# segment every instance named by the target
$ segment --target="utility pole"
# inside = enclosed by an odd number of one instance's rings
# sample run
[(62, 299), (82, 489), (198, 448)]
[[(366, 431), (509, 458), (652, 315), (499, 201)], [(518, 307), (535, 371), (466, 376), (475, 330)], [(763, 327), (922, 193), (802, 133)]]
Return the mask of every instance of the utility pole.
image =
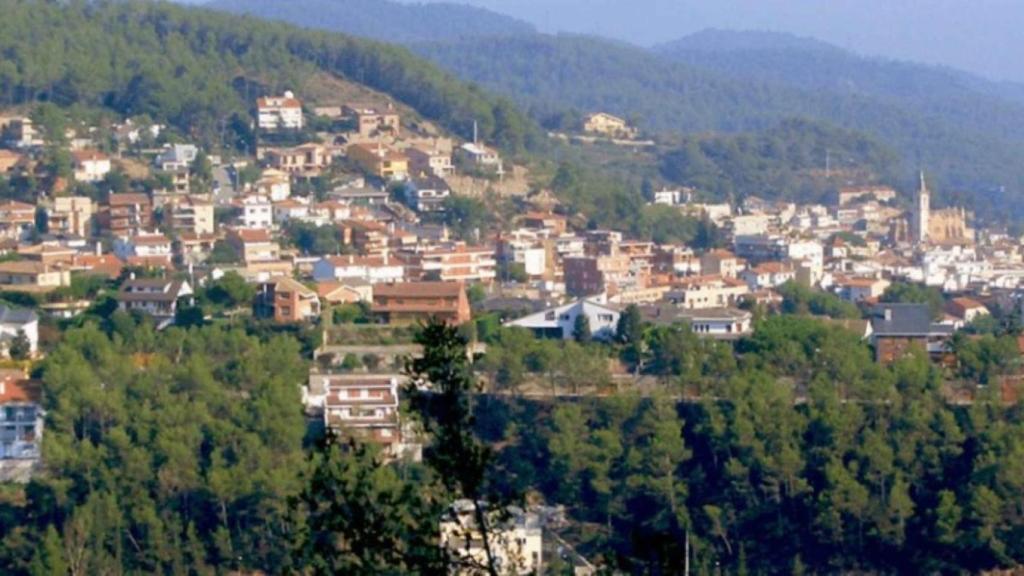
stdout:
[(685, 540), (684, 549), (685, 553), (684, 560), (684, 576), (689, 576), (690, 572), (690, 543), (689, 532), (688, 527), (685, 531)]

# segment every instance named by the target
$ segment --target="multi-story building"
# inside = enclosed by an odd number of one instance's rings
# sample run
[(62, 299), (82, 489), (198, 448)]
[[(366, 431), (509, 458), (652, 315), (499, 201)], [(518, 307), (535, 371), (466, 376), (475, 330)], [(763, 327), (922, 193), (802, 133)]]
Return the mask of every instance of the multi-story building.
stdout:
[(732, 307), (737, 305), (742, 298), (751, 292), (745, 281), (717, 276), (701, 276), (684, 278), (675, 283), (665, 298), (679, 307), (690, 309), (702, 309)]
[(269, 229), (273, 227), (273, 206), (269, 199), (263, 196), (255, 195), (250, 195), (243, 198), (240, 203), (241, 209), (239, 220), (242, 228), (253, 229)]
[(258, 127), (262, 130), (272, 131), (281, 130), (301, 130), (304, 125), (304, 120), (301, 101), (290, 91), (286, 91), (283, 96), (275, 97), (265, 97), (257, 100), (257, 107)]
[(266, 229), (258, 229), (236, 228), (228, 231), (226, 241), (246, 264), (262, 262), (272, 262), (280, 259), (280, 246)]
[(36, 205), (11, 200), (0, 203), (0, 237), (18, 241), (27, 239), (35, 228), (36, 220)]
[(170, 264), (172, 256), (172, 241), (163, 234), (155, 233), (142, 233), (140, 234), (115, 238), (114, 244), (114, 252), (117, 257), (130, 264), (154, 265), (155, 264), (166, 265)]
[(406, 260), (412, 276), (427, 280), (447, 282), (490, 283), (496, 279), (496, 260), (493, 248), (458, 245), (442, 247), (422, 252), (409, 254)]
[(41, 454), (41, 446), (44, 427), (44, 412), (42, 408), (42, 382), (30, 380), (18, 371), (8, 371), (0, 377), (0, 467), (6, 467), (8, 462), (39, 461)]
[(311, 374), (308, 386), (305, 391), (306, 405), (313, 411), (322, 410), (325, 427), (342, 436), (381, 446), (391, 455), (396, 456), (403, 441), (403, 436), (399, 406), (399, 379), (393, 376), (361, 375), (343, 375)]
[(94, 207), (91, 198), (84, 196), (64, 196), (54, 198), (52, 206), (47, 211), (47, 222), (48, 230), (51, 234), (66, 235), (72, 235), (87, 238), (92, 235), (93, 227)]
[(170, 210), (171, 227), (176, 231), (191, 233), (197, 235), (204, 235), (213, 234), (216, 229), (214, 203), (194, 197), (187, 196), (173, 203)]
[(408, 160), (410, 173), (415, 176), (430, 174), (443, 178), (454, 174), (454, 169), (451, 152), (442, 150), (438, 148), (429, 148), (414, 146), (404, 150)]
[(162, 278), (146, 279), (138, 279), (132, 278), (123, 283), (118, 293), (117, 298), (121, 310), (142, 312), (160, 320), (173, 320), (181, 299), (192, 296), (193, 292), (187, 281)]
[(463, 284), (456, 282), (414, 282), (410, 283), (378, 284), (374, 286), (372, 312), (375, 320), (382, 323), (403, 325), (427, 321), (432, 318), (440, 320), (452, 325), (460, 325), (470, 320), (471, 316), (470, 306)]
[(650, 273), (650, 265), (640, 261), (635, 261), (628, 255), (616, 255), (612, 256), (597, 256), (567, 257), (563, 259), (564, 280), (567, 294), (576, 297), (585, 297), (603, 294), (612, 295), (620, 291), (645, 288), (648, 284)]
[(294, 279), (287, 277), (275, 277), (263, 284), (262, 297), (272, 306), (274, 322), (281, 324), (288, 324), (304, 322), (316, 319), (320, 315), (321, 309), (320, 300), (317, 293)]
[(631, 127), (625, 119), (606, 113), (600, 112), (591, 114), (584, 119), (583, 126), (584, 132), (595, 134), (611, 138), (630, 139), (636, 138), (637, 132), (635, 128)]
[(107, 206), (103, 215), (105, 226), (112, 235), (119, 236), (132, 235), (152, 228), (153, 207), (150, 199), (146, 194), (136, 193), (113, 194), (113, 193), (108, 196)]

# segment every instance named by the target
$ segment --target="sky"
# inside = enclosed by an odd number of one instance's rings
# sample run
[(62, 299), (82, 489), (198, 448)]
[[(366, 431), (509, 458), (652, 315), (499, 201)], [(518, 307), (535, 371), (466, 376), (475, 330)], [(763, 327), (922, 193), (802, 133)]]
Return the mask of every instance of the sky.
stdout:
[(1024, 0), (460, 0), (464, 3), (485, 7), (529, 21), (545, 32), (568, 32), (594, 34), (645, 45), (668, 41), (707, 28), (780, 31), (816, 38), (862, 54), (932, 64), (942, 64), (969, 71), (997, 80), (1024, 81), (1024, 59), (1017, 56), (1024, 51)]

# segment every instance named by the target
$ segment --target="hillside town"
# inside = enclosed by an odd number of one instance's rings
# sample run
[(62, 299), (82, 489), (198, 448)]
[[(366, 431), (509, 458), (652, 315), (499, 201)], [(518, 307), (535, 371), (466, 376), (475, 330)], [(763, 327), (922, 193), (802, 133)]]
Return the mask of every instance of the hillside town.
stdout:
[[(42, 356), (55, 344), (55, 326), (104, 305), (148, 318), (161, 330), (203, 314), (196, 298), (230, 282), (247, 284), (251, 298), (212, 312), (225, 317), (248, 314), (271, 324), (321, 332), (323, 338), (302, 396), (308, 418), (330, 430), (380, 445), (391, 458), (422, 458), (421, 437), (401, 416), (402, 357), (417, 350), (405, 329), (438, 319), (455, 327), (474, 326), (483, 315), (542, 339), (611, 342), (619, 338), (627, 311), (656, 326), (686, 326), (696, 337), (729, 343), (754, 334), (762, 310), (783, 310), (790, 286), (825, 294), (859, 308), (862, 318), (845, 321), (873, 349), (878, 363), (893, 363), (916, 348), (940, 363), (956, 362), (948, 345), (954, 335), (998, 312), (1004, 318), (1019, 315), (1024, 265), (1021, 238), (975, 226), (972, 214), (959, 207), (934, 209), (925, 173), (910, 196), (883, 184), (840, 186), (831, 204), (801, 204), (762, 200), (752, 193), (736, 204), (707, 202), (694, 188), (653, 190), (647, 201), (696, 219), (715, 232), (715, 242), (703, 248), (633, 237), (621, 230), (593, 228), (543, 191), (509, 176), (520, 171), (486, 143), (443, 136), (384, 101), (310, 107), (291, 91), (255, 100), (252, 121), (258, 142), (252, 157), (227, 160), (184, 139), (166, 137), (164, 126), (127, 120), (109, 127), (74, 126), (54, 135), (24, 114), (0, 117), (0, 170), (9, 190), (23, 190), (0, 206), (0, 334), (9, 366), (0, 382), (0, 413), (8, 424), (0, 446), (0, 465), (6, 479), (28, 478), (40, 458), (43, 427), (40, 386), (17, 366)], [(459, 197), (513, 196), (521, 210), (500, 227), (452, 230)], [(640, 133), (621, 118), (599, 112), (586, 117), (578, 138), (629, 147)], [(521, 511), (509, 527), (528, 548), (522, 575), (539, 568), (542, 553), (536, 511)], [(943, 294), (940, 310), (885, 298), (894, 285), (921, 285)], [(640, 384), (644, 377), (612, 362), (613, 376)], [(579, 556), (576, 573), (587, 573), (587, 562)]]

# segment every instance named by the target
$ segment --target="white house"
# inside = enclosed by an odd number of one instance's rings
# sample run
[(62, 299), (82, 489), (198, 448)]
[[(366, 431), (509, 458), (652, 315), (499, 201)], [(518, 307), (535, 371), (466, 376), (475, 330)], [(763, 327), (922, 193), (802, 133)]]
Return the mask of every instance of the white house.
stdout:
[(113, 248), (114, 252), (120, 259), (127, 261), (133, 257), (151, 258), (158, 257), (165, 257), (169, 259), (172, 255), (172, 241), (163, 234), (143, 234), (125, 237), (119, 237), (115, 239)]
[(155, 158), (155, 163), (161, 170), (168, 171), (187, 170), (195, 160), (198, 155), (198, 149), (195, 145), (189, 144), (168, 144), (160, 154)]
[(514, 320), (504, 323), (508, 327), (519, 327), (531, 330), (540, 337), (567, 339), (572, 339), (577, 317), (582, 315), (587, 317), (592, 337), (596, 339), (610, 340), (615, 336), (620, 315), (619, 311), (592, 300), (578, 300), (569, 304), (545, 310)]
[(313, 267), (313, 277), (317, 282), (342, 280), (363, 280), (372, 284), (387, 282), (400, 282), (404, 280), (405, 268), (402, 262), (391, 258), (387, 254), (379, 256), (368, 256), (364, 257), (346, 256), (326, 257), (315, 263)]
[(0, 342), (6, 355), (11, 342), (17, 337), (19, 333), (23, 333), (30, 343), (30, 353), (34, 356), (38, 349), (39, 331), (38, 315), (32, 310), (14, 308), (0, 305)]
[(109, 157), (99, 151), (91, 150), (80, 150), (72, 152), (73, 166), (73, 177), (75, 181), (93, 183), (103, 180), (112, 169), (111, 161)]
[(252, 229), (266, 229), (273, 228), (273, 204), (265, 197), (261, 196), (251, 195), (244, 198), (241, 203), (242, 212), (240, 218), (241, 227)]
[(158, 279), (129, 279), (120, 288), (117, 298), (120, 310), (131, 311), (139, 311), (161, 319), (169, 320), (174, 318), (179, 299), (193, 295), (193, 291), (187, 282), (183, 280)]
[(304, 123), (301, 101), (296, 98), (292, 92), (286, 91), (283, 96), (275, 97), (266, 97), (258, 99), (257, 104), (258, 127), (262, 130), (302, 130)]
[(486, 548), (481, 532), (477, 527), (475, 507), (472, 501), (463, 499), (454, 502), (440, 525), (441, 544), (451, 555), (465, 560), (461, 564), (470, 566), (455, 569), (452, 574), (466, 576), (482, 573), (474, 567), (486, 564), (488, 557), (493, 558), (497, 572), (503, 575), (520, 576), (543, 573), (543, 530), (539, 515), (513, 506), (503, 511), (485, 509), (489, 530)]

